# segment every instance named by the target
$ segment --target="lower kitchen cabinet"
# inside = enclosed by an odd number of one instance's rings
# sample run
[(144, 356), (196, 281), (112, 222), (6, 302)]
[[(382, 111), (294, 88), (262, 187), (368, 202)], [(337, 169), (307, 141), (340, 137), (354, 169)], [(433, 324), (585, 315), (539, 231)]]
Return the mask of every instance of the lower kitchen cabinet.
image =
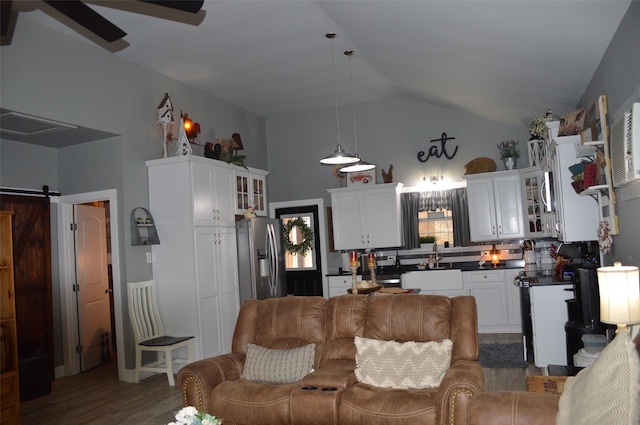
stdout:
[[(328, 297), (331, 297), (348, 294), (347, 290), (352, 287), (352, 275), (343, 275), (339, 276), (328, 276)], [(361, 280), (362, 276), (360, 275), (356, 275), (357, 280)]]
[(476, 300), (478, 315), (478, 329), (480, 333), (516, 333), (521, 332), (520, 305), (518, 290), (512, 283), (513, 277), (520, 269), (498, 270), (488, 269), (486, 270), (463, 272), (463, 278), (466, 294), (474, 296)]

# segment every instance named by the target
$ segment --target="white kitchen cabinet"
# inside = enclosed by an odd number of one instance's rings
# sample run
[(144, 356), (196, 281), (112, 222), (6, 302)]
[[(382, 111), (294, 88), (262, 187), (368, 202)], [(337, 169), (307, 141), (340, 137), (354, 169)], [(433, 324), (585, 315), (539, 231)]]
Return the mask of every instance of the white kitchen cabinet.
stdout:
[[(229, 352), (239, 306), (235, 228), (233, 220), (224, 218), (229, 214), (233, 218), (233, 211), (231, 179), (232, 173), (230, 166), (224, 163), (204, 158), (184, 156), (157, 160), (147, 161), (149, 184), (149, 208), (152, 212), (160, 241), (160, 245), (152, 245), (152, 262), (153, 276), (157, 283), (158, 303), (167, 334), (195, 335), (195, 358), (200, 359)], [(222, 199), (227, 202), (228, 211), (221, 205)], [(226, 213), (218, 215), (216, 210)]]
[[(352, 287), (352, 275), (343, 275), (339, 276), (329, 276), (328, 280), (329, 289), (328, 298), (347, 294), (347, 290)], [(357, 281), (362, 279), (362, 275), (357, 275), (356, 277)]]
[(465, 176), (467, 183), (467, 190), (471, 241), (487, 241), (519, 238), (524, 237), (521, 193), (520, 188), (520, 182), (518, 170), (471, 175)]
[(475, 271), (466, 271), (462, 273), (464, 285), (465, 295), (475, 296), (478, 314), (478, 329), (480, 333), (518, 333), (522, 331), (521, 325), (519, 288), (512, 284), (514, 278), (522, 269), (486, 269)]
[(597, 240), (597, 231), (599, 219), (598, 212), (598, 206), (595, 200), (588, 196), (579, 196), (572, 186), (572, 173), (568, 170), (570, 166), (580, 162), (576, 155), (574, 141), (576, 137), (557, 137), (559, 121), (547, 123), (549, 140), (552, 147), (551, 162), (551, 167), (553, 174), (556, 214), (555, 213), (557, 237), (561, 242), (569, 242)]
[(234, 167), (235, 210), (235, 214), (242, 215), (249, 206), (253, 206), (256, 215), (261, 216), (267, 216), (266, 176), (269, 175), (267, 171), (251, 168)]
[(426, 294), (441, 295), (451, 297), (466, 295), (463, 284), (462, 272), (459, 270), (426, 270), (424, 271), (415, 271), (403, 273), (402, 278), (402, 287), (408, 289), (419, 289), (421, 295)]
[(537, 167), (531, 167), (528, 169), (520, 170), (520, 181), (522, 198), (524, 231), (525, 238), (551, 237), (555, 237), (555, 215), (551, 212), (547, 212), (546, 202), (548, 202), (546, 197), (545, 176), (544, 171)]
[(382, 184), (356, 188), (330, 189), (332, 208), (334, 244), (335, 248), (344, 250), (355, 249), (399, 247), (402, 243), (400, 203), (400, 194), (401, 184)]
[(185, 178), (183, 190), (192, 191), (192, 198), (194, 225), (221, 225), (233, 226), (235, 221), (231, 190), (232, 186), (233, 170), (224, 163), (213, 165), (213, 161), (205, 158), (205, 162), (201, 162), (194, 156), (192, 161), (168, 165), (168, 168), (174, 168), (178, 165), (189, 169), (191, 177), (188, 181)]

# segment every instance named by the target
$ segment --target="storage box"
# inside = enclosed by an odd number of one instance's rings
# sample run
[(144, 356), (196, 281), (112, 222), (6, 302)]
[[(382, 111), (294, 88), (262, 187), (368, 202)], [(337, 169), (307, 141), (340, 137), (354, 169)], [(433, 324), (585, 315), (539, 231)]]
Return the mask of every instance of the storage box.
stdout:
[(584, 349), (587, 353), (594, 354), (598, 354), (603, 350), (607, 343), (607, 339), (605, 335), (591, 334), (582, 335), (582, 341), (584, 345)]

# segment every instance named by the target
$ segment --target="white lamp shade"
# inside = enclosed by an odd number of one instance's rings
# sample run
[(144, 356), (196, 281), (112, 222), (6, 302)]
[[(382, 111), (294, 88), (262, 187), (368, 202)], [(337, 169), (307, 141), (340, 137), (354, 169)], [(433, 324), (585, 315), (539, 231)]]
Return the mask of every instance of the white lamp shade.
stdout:
[(614, 324), (636, 324), (640, 323), (640, 288), (639, 271), (638, 267), (630, 266), (623, 266), (617, 261), (613, 266), (605, 267), (601, 267), (597, 269), (600, 298), (600, 320), (605, 323)]

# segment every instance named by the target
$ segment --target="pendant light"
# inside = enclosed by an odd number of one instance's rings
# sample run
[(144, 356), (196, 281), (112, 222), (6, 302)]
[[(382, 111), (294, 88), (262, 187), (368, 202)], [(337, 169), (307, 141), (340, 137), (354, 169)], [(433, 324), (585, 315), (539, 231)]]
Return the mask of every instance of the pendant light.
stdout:
[(354, 139), (355, 155), (360, 160), (358, 162), (341, 167), (339, 171), (344, 173), (353, 172), (359, 172), (371, 170), (377, 167), (373, 164), (369, 163), (359, 158), (358, 150), (357, 145), (356, 123), (355, 118), (355, 109), (353, 97), (352, 77), (351, 64), (351, 58), (355, 52), (351, 50), (349, 51), (345, 51), (344, 53), (349, 59), (349, 82), (351, 97), (353, 128)]
[(337, 144), (336, 150), (331, 154), (321, 159), (319, 163), (326, 165), (335, 165), (352, 164), (361, 160), (356, 156), (349, 154), (343, 150), (340, 143), (339, 126), (339, 119), (338, 106), (336, 82), (335, 63), (333, 47), (333, 40), (338, 36), (334, 33), (328, 33), (325, 37), (331, 40), (332, 63), (333, 77), (333, 85), (335, 105)]

